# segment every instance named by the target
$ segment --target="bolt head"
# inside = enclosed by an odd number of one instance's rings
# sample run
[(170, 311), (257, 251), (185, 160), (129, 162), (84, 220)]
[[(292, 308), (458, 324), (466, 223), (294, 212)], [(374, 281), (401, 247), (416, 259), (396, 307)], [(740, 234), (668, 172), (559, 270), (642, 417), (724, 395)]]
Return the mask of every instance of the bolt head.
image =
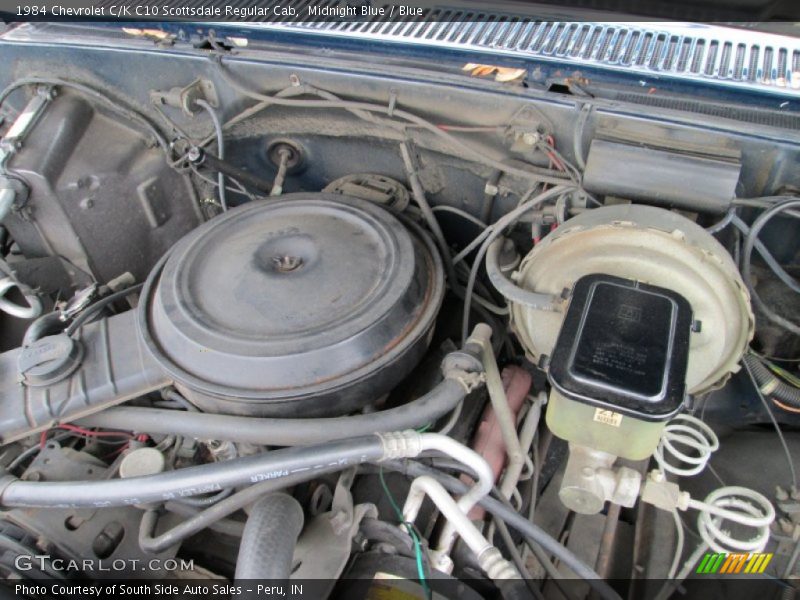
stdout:
[(188, 151), (186, 155), (188, 160), (193, 162), (199, 160), (200, 156), (201, 156), (201, 152), (199, 148), (193, 145)]
[(523, 133), (522, 141), (527, 145), (534, 146), (539, 140), (538, 134), (529, 132), (524, 134)]

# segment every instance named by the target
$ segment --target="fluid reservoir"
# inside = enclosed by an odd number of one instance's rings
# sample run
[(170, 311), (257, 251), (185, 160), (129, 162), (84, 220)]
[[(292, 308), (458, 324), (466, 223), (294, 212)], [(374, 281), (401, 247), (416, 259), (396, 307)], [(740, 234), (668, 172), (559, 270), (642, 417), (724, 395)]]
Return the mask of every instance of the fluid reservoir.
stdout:
[(549, 428), (561, 438), (620, 457), (637, 460), (649, 457), (657, 445), (663, 424), (680, 410), (685, 396), (685, 379), (690, 337), (693, 326), (691, 307), (685, 298), (670, 290), (608, 275), (594, 274), (582, 277), (573, 288), (563, 324), (549, 363), (548, 376), (553, 390), (546, 417)]
[(634, 460), (647, 459), (655, 450), (665, 423), (680, 411), (687, 396), (717, 389), (735, 372), (754, 331), (748, 292), (730, 255), (709, 233), (685, 217), (663, 209), (639, 205), (620, 205), (592, 209), (564, 223), (527, 254), (512, 277), (522, 289), (563, 298), (556, 310), (541, 310), (511, 301), (511, 324), (531, 360), (545, 369), (552, 388), (545, 422), (554, 434), (570, 443), (570, 455), (559, 496), (575, 512), (596, 513), (609, 500), (631, 507), (638, 493), (638, 472), (613, 465), (618, 457)]

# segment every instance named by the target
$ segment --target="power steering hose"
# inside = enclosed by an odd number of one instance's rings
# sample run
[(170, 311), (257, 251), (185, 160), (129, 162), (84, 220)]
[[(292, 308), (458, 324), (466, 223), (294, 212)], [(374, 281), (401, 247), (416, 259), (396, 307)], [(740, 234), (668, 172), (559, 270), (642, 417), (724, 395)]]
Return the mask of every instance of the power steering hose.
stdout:
[(271, 480), (279, 480), (300, 473), (327, 472), (326, 467), (335, 467), (340, 470), (366, 462), (378, 462), (389, 459), (415, 457), (424, 452), (432, 450), (443, 453), (470, 467), (478, 475), (476, 484), (461, 499), (469, 508), (492, 490), (493, 474), (485, 460), (472, 450), (445, 436), (432, 433), (421, 434), (414, 431), (376, 434), (314, 445), (284, 448), (256, 455), (145, 476), (124, 479), (56, 482), (38, 482), (24, 481), (10, 475), (0, 477), (0, 507), (64, 507), (69, 508), (126, 506), (168, 501), (217, 491), (221, 489)]
[(218, 491), (224, 488), (256, 483), (267, 480), (279, 480), (299, 472), (314, 471), (332, 463), (337, 463), (339, 469), (369, 461), (387, 458), (392, 455), (392, 449), (377, 434), (312, 446), (286, 448), (237, 459), (200, 465), (153, 475), (124, 479), (58, 482), (32, 482), (20, 480), (8, 474), (0, 479), (0, 505), (7, 507), (64, 507), (69, 508), (126, 506), (166, 501)]
[[(293, 474), (281, 479), (269, 480), (246, 488), (189, 518), (165, 532), (153, 538), (153, 534), (158, 518), (158, 512), (153, 510), (148, 511), (142, 521), (138, 540), (143, 550), (150, 553), (159, 553), (193, 535), (269, 493), (309, 480), (318, 475), (339, 470), (336, 465), (327, 465), (318, 471), (306, 471)], [(488, 512), (522, 534), (533, 544), (544, 549), (547, 554), (555, 556), (578, 576), (589, 581), (591, 586), (606, 600), (620, 600), (618, 595), (599, 576), (593, 569), (546, 532), (517, 513), (509, 505), (485, 495), (477, 502)], [(388, 460), (380, 463), (382, 467), (404, 474), (409, 477), (430, 476), (436, 479), (451, 493), (464, 494), (470, 489), (463, 481), (415, 461), (403, 460)], [(466, 473), (472, 473), (471, 469), (465, 469)]]

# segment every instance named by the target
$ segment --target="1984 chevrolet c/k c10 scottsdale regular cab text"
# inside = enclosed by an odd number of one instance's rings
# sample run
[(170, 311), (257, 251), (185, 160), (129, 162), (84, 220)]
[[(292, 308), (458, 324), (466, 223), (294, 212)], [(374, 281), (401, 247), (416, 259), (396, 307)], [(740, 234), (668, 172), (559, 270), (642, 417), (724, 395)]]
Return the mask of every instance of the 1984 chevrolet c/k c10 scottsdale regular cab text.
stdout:
[(797, 584), (800, 526), (796, 465), (800, 456), (800, 337), (797, 219), (800, 215), (800, 42), (783, 12), (753, 23), (710, 7), (717, 25), (591, 11), (577, 6), (355, 3), (290, 0), (282, 3), (170, 1), (10, 6), (0, 39), (0, 572), (19, 597), (162, 596), (385, 598), (630, 598), (787, 596)]

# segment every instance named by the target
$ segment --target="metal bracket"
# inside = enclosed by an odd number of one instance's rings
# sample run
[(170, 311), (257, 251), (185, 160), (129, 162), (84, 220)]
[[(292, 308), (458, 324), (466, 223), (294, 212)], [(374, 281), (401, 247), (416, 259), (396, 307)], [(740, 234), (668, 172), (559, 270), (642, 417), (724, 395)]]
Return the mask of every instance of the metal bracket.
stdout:
[(351, 556), (352, 542), (359, 529), (361, 521), (366, 517), (377, 518), (378, 514), (376, 506), (370, 503), (354, 505), (350, 489), (356, 472), (353, 468), (342, 472), (337, 483), (332, 502), (331, 510), (316, 517), (306, 526), (297, 544), (294, 556), (295, 568), (292, 574), (292, 579), (312, 579), (327, 580), (329, 587), (322, 596), (327, 597)]
[[(143, 512), (133, 507), (109, 507), (54, 510), (42, 508), (17, 508), (5, 512), (2, 518), (30, 533), (40, 540), (49, 553), (76, 561), (80, 565), (84, 559), (96, 560), (100, 557), (109, 564), (116, 560), (125, 559), (125, 570), (94, 571), (89, 574), (98, 577), (134, 577), (141, 576), (139, 568), (149, 560), (155, 558), (165, 559), (174, 557), (178, 549), (177, 545), (155, 555), (150, 555), (140, 550), (137, 536)], [(44, 447), (26, 470), (22, 479), (36, 481), (102, 480), (109, 478), (109, 469), (105, 463), (90, 454), (63, 447), (51, 439)], [(167, 514), (158, 525), (167, 528), (172, 527), (182, 519), (178, 515)], [(154, 577), (161, 577), (165, 573), (160, 569), (148, 574)]]
[(552, 132), (554, 127), (549, 118), (540, 110), (532, 105), (526, 105), (519, 109), (512, 117), (507, 131), (508, 141), (512, 151), (523, 153), (529, 152), (534, 146)]
[(36, 92), (16, 119), (0, 142), (0, 170), (4, 167), (11, 156), (21, 148), (24, 140), (27, 135), (44, 112), (45, 108), (56, 95), (54, 88), (47, 86), (40, 86), (36, 88)]
[(214, 108), (219, 107), (219, 99), (214, 85), (212, 81), (198, 78), (183, 88), (179, 87), (174, 87), (165, 92), (154, 90), (150, 92), (151, 102), (158, 105), (163, 105), (181, 109), (188, 117), (192, 117), (197, 113), (197, 108), (196, 104), (197, 100), (205, 100)]

